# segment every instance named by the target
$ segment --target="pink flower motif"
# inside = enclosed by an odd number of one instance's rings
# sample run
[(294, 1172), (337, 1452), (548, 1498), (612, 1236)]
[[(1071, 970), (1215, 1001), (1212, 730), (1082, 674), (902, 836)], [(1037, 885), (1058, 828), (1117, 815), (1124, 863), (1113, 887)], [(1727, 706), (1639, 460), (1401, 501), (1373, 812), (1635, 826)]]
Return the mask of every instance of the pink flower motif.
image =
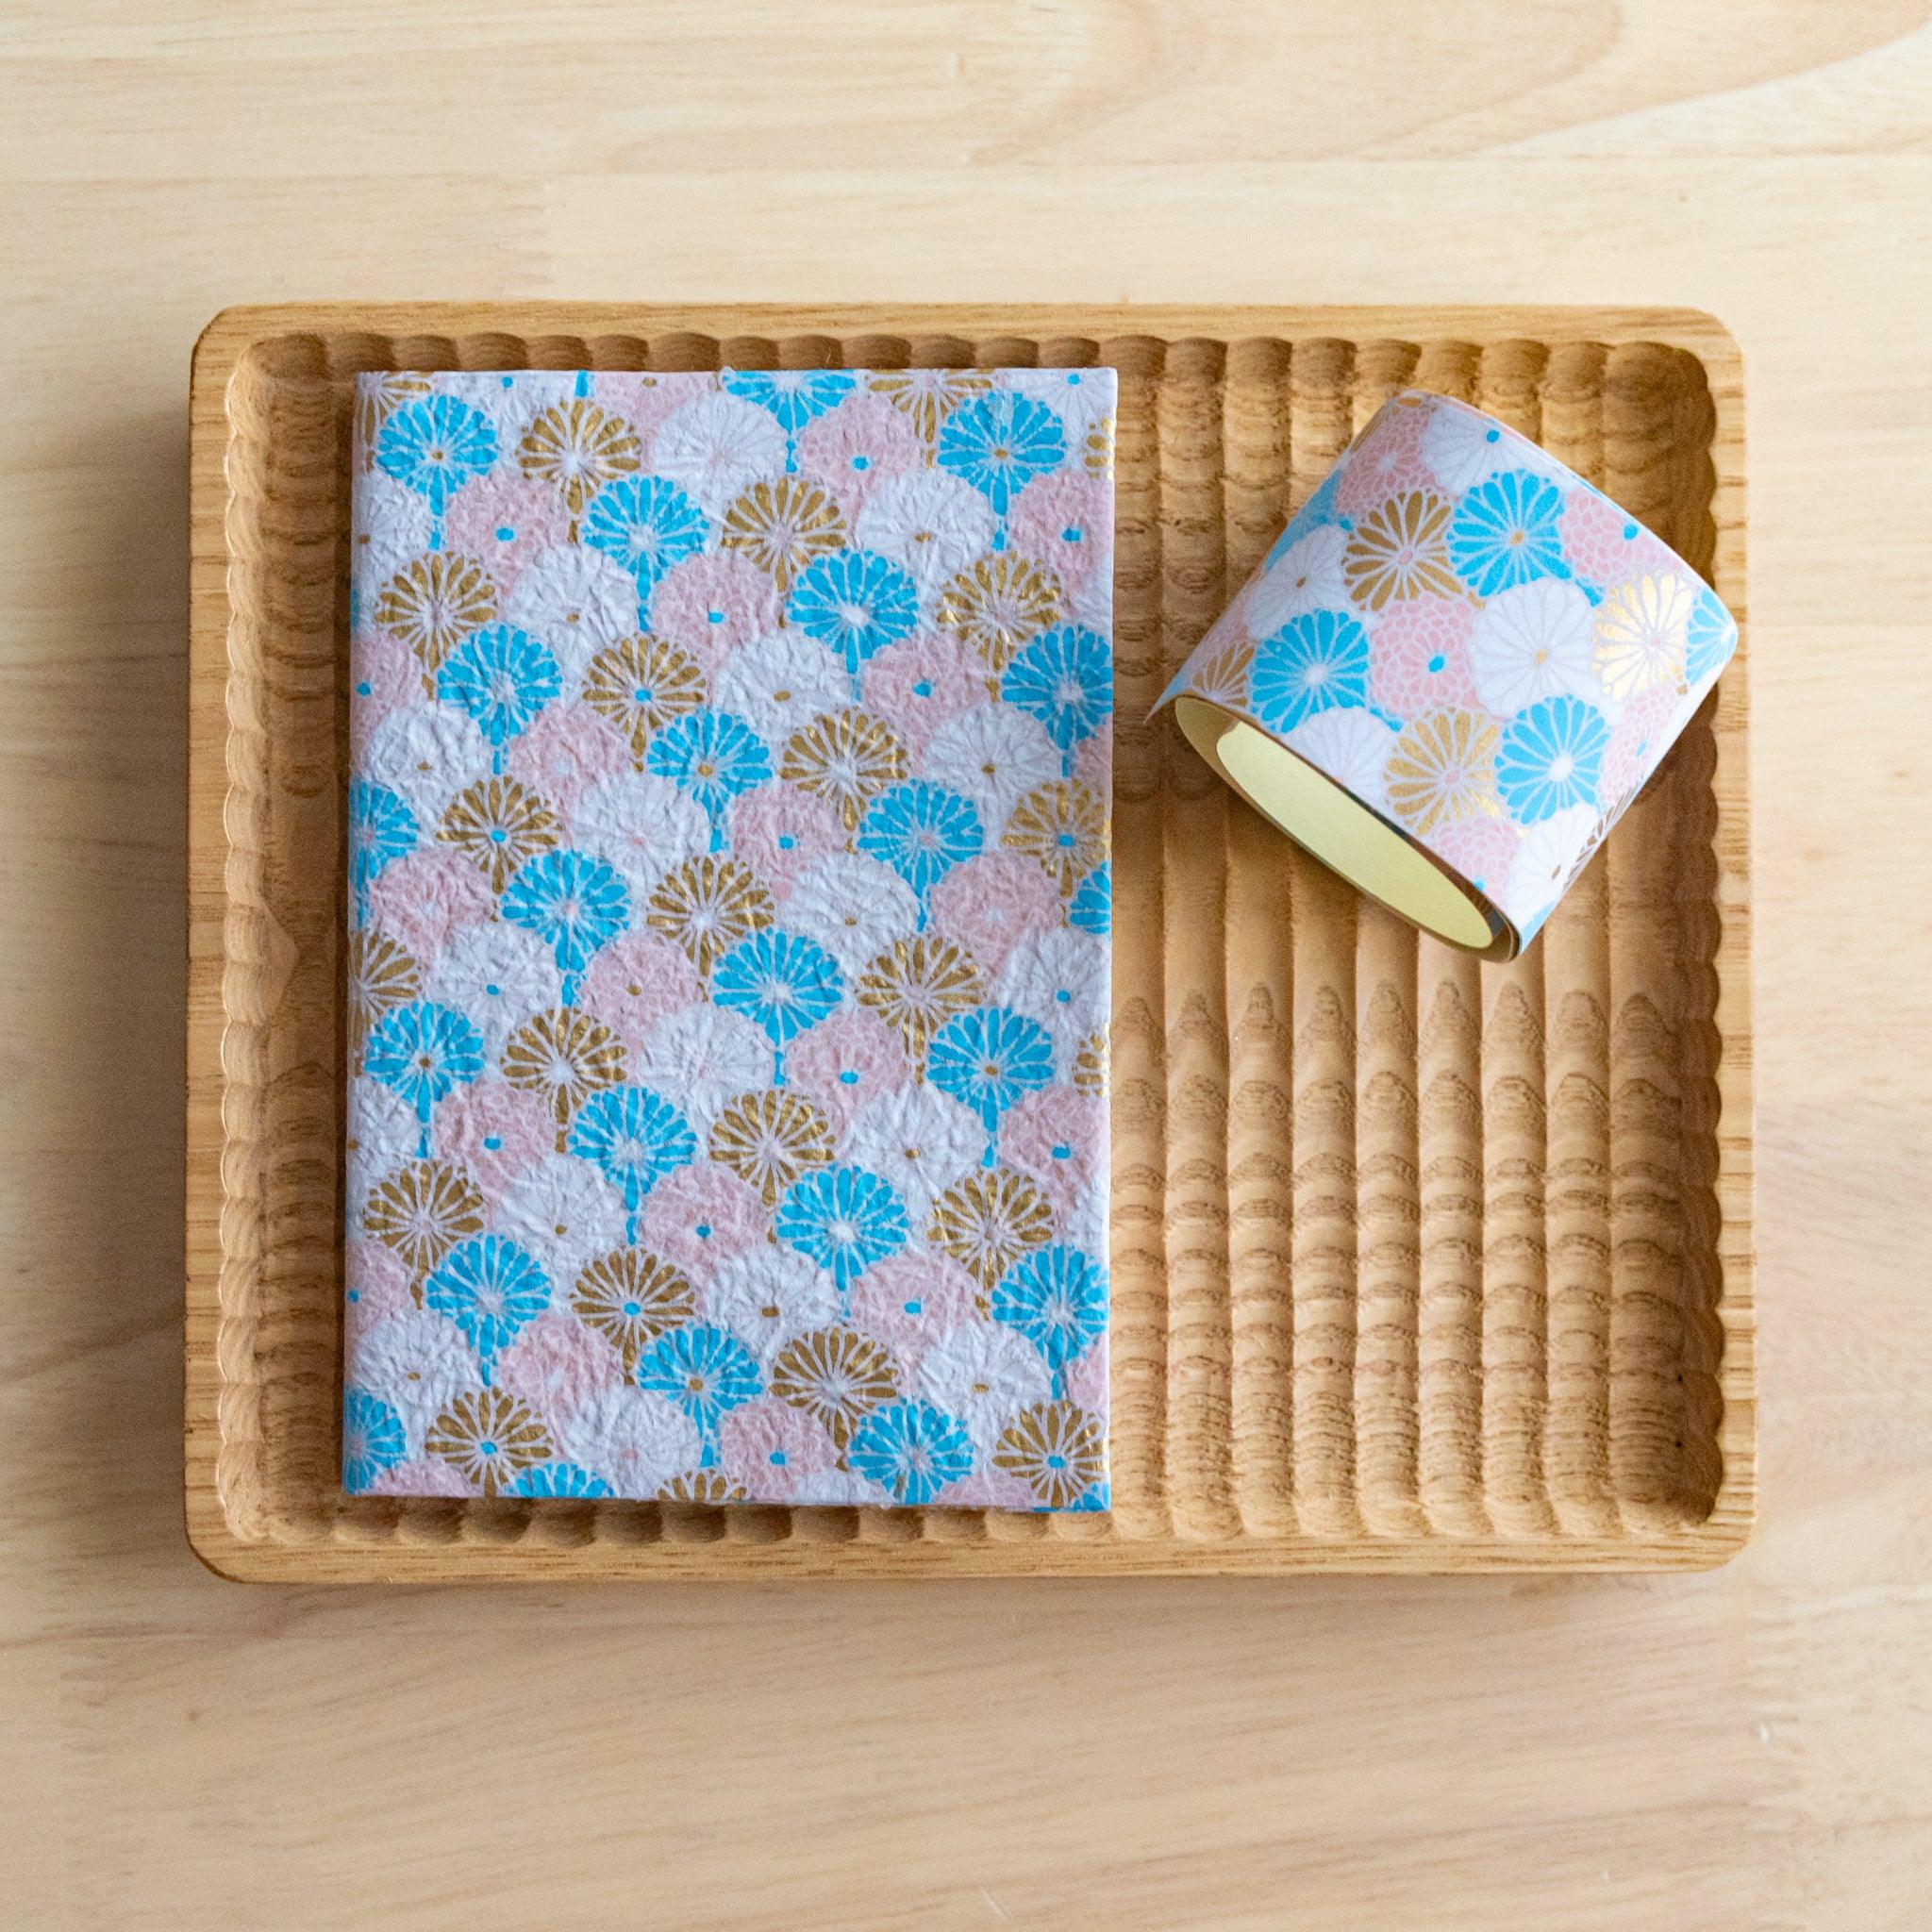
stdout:
[(526, 1324), (495, 1361), (494, 1384), (528, 1404), (551, 1426), (575, 1413), (591, 1397), (624, 1382), (622, 1359), (612, 1345), (558, 1305), (569, 1292), (570, 1283), (552, 1281), (553, 1307)]
[(1039, 1180), (1060, 1217), (1068, 1216), (1105, 1162), (1108, 1118), (1105, 1100), (1058, 1084), (1030, 1095), (1012, 1108), (1001, 1124), (1000, 1150), (1003, 1159)]
[(730, 827), (733, 854), (748, 864), (781, 904), (807, 870), (822, 858), (845, 849), (845, 833), (837, 812), (825, 802), (793, 786), (772, 782), (743, 794), (731, 806)]
[(823, 1108), (837, 1135), (842, 1136), (859, 1111), (874, 1098), (900, 1088), (912, 1073), (896, 1032), (867, 1008), (850, 1008), (836, 1013), (796, 1039), (787, 1050), (787, 1079)]
[(798, 434), (796, 444), (799, 471), (823, 482), (838, 501), (850, 526), (880, 483), (906, 473), (921, 460), (922, 445), (908, 417), (883, 397), (860, 391), (810, 423)]
[(940, 1507), (970, 1507), (1032, 1514), (1041, 1514), (1041, 1507), (1029, 1485), (1018, 1476), (993, 1466), (957, 1481), (942, 1491), (937, 1501)]
[(1040, 864), (1012, 851), (984, 853), (955, 869), (936, 885), (931, 894), (931, 926), (968, 949), (990, 978), (997, 975), (1019, 942), (1057, 927), (1061, 922), (1062, 906), (1054, 881)]
[(673, 412), (717, 385), (717, 376), (708, 372), (609, 372), (597, 374), (593, 379), (593, 400), (608, 412), (614, 412), (628, 422), (637, 432), (648, 464), (648, 450), (658, 427)]
[(604, 718), (585, 703), (546, 706), (526, 731), (510, 742), (506, 761), (509, 774), (562, 809), (566, 816), (579, 798), (604, 780), (635, 770), (628, 744)]
[(560, 498), (553, 490), (524, 477), (513, 465), (501, 465), (463, 487), (450, 499), (445, 515), (445, 549), (478, 559), (495, 583), (500, 605), (533, 557), (567, 540), (570, 517)]
[(1391, 605), (1382, 614), (1372, 641), (1372, 694), (1375, 703), (1401, 719), (1415, 717), (1439, 708), (1481, 708), (1468, 656), (1468, 642), (1475, 623), (1475, 608), (1465, 599), (1424, 596)]
[(672, 567), (655, 588), (650, 606), (652, 630), (690, 650), (708, 673), (714, 673), (724, 655), (775, 628), (781, 615), (773, 578), (744, 558), (725, 551), (689, 558)]
[(717, 1426), (722, 1473), (741, 1484), (753, 1500), (784, 1502), (791, 1498), (802, 1478), (836, 1468), (838, 1448), (822, 1423), (782, 1400), (766, 1395), (724, 1413)]
[(1062, 468), (1033, 479), (1015, 500), (1008, 520), (1014, 547), (1052, 570), (1069, 594), (1080, 587), (1098, 565), (1111, 561), (1110, 491), (1103, 480), (1079, 468)]
[(356, 1236), (344, 1241), (344, 1338), (350, 1354), (362, 1334), (385, 1319), (415, 1308), (408, 1266), (395, 1252), (380, 1242)]
[(370, 923), (379, 926), (426, 967), (457, 930), (484, 923), (493, 914), (494, 902), (485, 876), (473, 862), (446, 848), (419, 849), (389, 864), (369, 890)]
[(1097, 791), (1104, 800), (1111, 796), (1111, 774), (1114, 738), (1113, 724), (1111, 719), (1074, 749), (1074, 776)]
[(395, 1464), (380, 1472), (369, 1488), (369, 1494), (402, 1497), (466, 1498), (477, 1493), (454, 1463), (438, 1457), (426, 1457)]
[(1596, 584), (1610, 584), (1636, 573), (1672, 568), (1671, 555), (1660, 541), (1629, 514), (1591, 489), (1572, 490), (1561, 513), (1558, 527), (1564, 556), (1576, 576)]
[(608, 943), (595, 957), (584, 978), (581, 1004), (585, 1009), (617, 1029), (631, 1052), (641, 1050), (645, 1037), (660, 1021), (705, 997), (702, 983), (682, 948), (650, 932), (632, 932)]
[(1342, 513), (1359, 518), (1397, 492), (1442, 489), (1423, 454), (1424, 435), (1433, 411), (1423, 407), (1402, 407), (1378, 417), (1371, 430), (1350, 450), (1336, 499)]
[(386, 632), (365, 632), (356, 638), (352, 654), (358, 677), (351, 694), (350, 734), (353, 758), (362, 760), (375, 728), (400, 706), (424, 696), (420, 661), (409, 648)]
[(481, 1185), (488, 1199), (499, 1198), (518, 1178), (554, 1151), (556, 1124), (549, 1109), (535, 1094), (513, 1087), (491, 1073), (473, 1083), (458, 1087), (436, 1108), (433, 1141), (439, 1157), (467, 1171)]
[(1645, 691), (1628, 703), (1612, 732), (1603, 758), (1597, 795), (1606, 810), (1618, 808), (1640, 788), (1661, 755), (1683, 697), (1674, 685), (1659, 685)]
[(1474, 816), (1439, 828), (1430, 841), (1441, 858), (1464, 877), (1493, 897), (1504, 890), (1520, 840), (1516, 826), (1506, 819)]
[(862, 670), (864, 706), (898, 733), (916, 756), (923, 755), (934, 731), (953, 717), (987, 700), (987, 678), (984, 665), (958, 640), (924, 631), (877, 654)]
[(854, 1324), (887, 1345), (899, 1359), (907, 1387), (924, 1351), (935, 1341), (978, 1317), (976, 1283), (958, 1262), (937, 1251), (893, 1255), (867, 1269), (851, 1290), (851, 1308)]
[(702, 1289), (721, 1261), (747, 1251), (769, 1236), (771, 1219), (757, 1191), (722, 1167), (703, 1161), (677, 1170), (657, 1183), (647, 1200), (642, 1219), (641, 1244), (683, 1270)]
[(1062, 1391), (1064, 1399), (1099, 1417), (1105, 1418), (1108, 1411), (1109, 1398), (1108, 1353), (1105, 1336), (1067, 1365), (1062, 1374)]

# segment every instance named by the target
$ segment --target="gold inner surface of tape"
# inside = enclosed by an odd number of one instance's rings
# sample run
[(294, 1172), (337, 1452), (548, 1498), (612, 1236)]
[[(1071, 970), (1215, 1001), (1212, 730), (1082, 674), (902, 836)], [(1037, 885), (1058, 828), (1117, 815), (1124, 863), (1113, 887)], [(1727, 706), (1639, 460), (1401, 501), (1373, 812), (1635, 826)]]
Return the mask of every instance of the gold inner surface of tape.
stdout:
[(1227, 783), (1290, 838), (1354, 886), (1424, 929), (1457, 946), (1505, 959), (1516, 951), (1512, 934), (1494, 927), (1480, 896), (1334, 780), (1252, 724), (1201, 699), (1184, 693), (1174, 700), (1177, 722), (1190, 741)]

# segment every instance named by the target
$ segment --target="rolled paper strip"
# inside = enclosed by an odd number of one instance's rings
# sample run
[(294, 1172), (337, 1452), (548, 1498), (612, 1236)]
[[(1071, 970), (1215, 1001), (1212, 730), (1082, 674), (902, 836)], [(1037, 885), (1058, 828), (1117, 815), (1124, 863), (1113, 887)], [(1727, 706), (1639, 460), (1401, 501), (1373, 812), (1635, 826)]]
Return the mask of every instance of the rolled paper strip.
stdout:
[(1457, 400), (1413, 391), (1391, 398), (1350, 446), (1160, 696), (1191, 743), (1225, 780), (1312, 856), (1416, 925), (1490, 959), (1509, 959), (1526, 946), (1707, 697), (1737, 646), (1737, 624), (1695, 570), (1612, 501), (1517, 432)]

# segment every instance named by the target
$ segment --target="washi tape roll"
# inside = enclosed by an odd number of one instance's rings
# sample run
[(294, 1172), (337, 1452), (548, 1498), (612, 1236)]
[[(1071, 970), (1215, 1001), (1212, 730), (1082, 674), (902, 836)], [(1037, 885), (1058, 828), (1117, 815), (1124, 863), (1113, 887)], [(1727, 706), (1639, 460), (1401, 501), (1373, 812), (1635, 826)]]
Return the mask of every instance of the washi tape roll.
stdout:
[(1228, 783), (1318, 859), (1418, 926), (1491, 959), (1511, 958), (1526, 945), (1699, 708), (1737, 645), (1737, 625), (1695, 570), (1607, 497), (1508, 426), (1455, 399), (1409, 391), (1391, 399), (1351, 445), (1162, 694), (1191, 742)]

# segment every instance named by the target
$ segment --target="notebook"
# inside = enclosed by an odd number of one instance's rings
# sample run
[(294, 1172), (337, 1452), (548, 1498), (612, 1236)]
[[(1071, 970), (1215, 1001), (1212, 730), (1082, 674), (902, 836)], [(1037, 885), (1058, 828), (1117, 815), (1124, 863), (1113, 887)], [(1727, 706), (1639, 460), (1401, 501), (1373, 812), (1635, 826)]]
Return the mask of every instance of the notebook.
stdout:
[(1088, 370), (378, 374), (358, 381), (353, 479), (344, 1487), (353, 1493), (1073, 1509), (1107, 1507), (1108, 1132), (1113, 372)]

